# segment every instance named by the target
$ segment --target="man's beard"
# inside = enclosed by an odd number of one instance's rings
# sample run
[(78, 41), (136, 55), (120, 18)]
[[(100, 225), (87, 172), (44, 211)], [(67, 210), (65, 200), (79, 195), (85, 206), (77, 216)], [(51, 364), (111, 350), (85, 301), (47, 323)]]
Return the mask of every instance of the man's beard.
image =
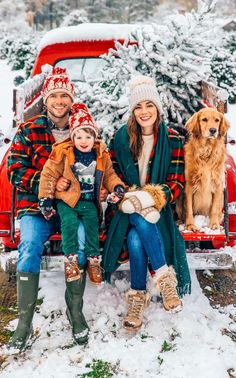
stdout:
[(61, 119), (59, 118), (64, 118), (68, 113), (69, 115), (70, 109), (66, 108), (64, 112), (58, 115), (56, 113), (55, 114), (53, 110), (47, 110), (50, 116), (50, 113), (53, 117), (57, 118)]

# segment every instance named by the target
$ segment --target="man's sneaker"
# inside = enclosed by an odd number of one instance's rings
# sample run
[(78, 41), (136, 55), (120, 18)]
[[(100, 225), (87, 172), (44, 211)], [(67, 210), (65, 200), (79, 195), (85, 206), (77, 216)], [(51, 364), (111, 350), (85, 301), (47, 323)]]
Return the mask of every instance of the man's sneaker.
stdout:
[(78, 259), (76, 254), (69, 254), (69, 255), (65, 257), (64, 263), (65, 271), (65, 278), (67, 282), (71, 282), (77, 280), (79, 280), (81, 277), (81, 273), (78, 264)]
[(150, 293), (145, 291), (138, 291), (131, 289), (126, 293), (125, 297), (126, 301), (128, 304), (128, 311), (123, 321), (123, 327), (129, 331), (134, 332), (138, 331), (141, 327), (143, 318), (144, 309), (149, 305), (150, 301)]
[(93, 257), (89, 257), (88, 259), (87, 272), (91, 282), (92, 283), (96, 285), (98, 285), (102, 283), (102, 274), (103, 270), (101, 267), (101, 256), (95, 256)]
[(154, 284), (157, 290), (162, 297), (163, 303), (163, 305), (166, 311), (173, 312), (177, 312), (181, 311), (183, 307), (182, 302), (179, 297), (177, 291), (176, 286), (177, 288), (177, 282), (176, 275), (174, 269), (170, 265), (165, 271), (160, 274), (158, 274), (158, 272), (153, 276)]

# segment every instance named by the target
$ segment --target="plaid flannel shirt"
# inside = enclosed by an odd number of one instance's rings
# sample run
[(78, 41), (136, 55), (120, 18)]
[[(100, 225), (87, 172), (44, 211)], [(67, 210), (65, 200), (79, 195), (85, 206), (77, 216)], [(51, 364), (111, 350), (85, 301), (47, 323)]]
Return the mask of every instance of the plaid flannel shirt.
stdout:
[(32, 118), (26, 122), (20, 125), (14, 138), (11, 146), (7, 164), (8, 170), (8, 177), (11, 184), (17, 188), (17, 214), (19, 218), (27, 214), (39, 214), (40, 212), (38, 205), (38, 189), (41, 171), (51, 152), (52, 145), (55, 141), (51, 129), (48, 125), (48, 121), (46, 113)]

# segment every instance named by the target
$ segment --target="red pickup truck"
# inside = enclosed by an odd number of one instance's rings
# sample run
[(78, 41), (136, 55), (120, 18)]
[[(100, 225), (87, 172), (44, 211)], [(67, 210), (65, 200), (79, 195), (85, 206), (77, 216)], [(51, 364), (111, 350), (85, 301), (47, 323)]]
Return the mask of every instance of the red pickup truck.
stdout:
[[(101, 69), (105, 63), (100, 57), (101, 54), (107, 53), (110, 48), (115, 48), (115, 40), (121, 41), (128, 40), (131, 44), (130, 34), (136, 25), (102, 24), (82, 24), (77, 26), (54, 29), (45, 34), (39, 46), (39, 51), (33, 68), (32, 77), (15, 91), (14, 101), (15, 115), (14, 126), (40, 112), (42, 104), (40, 93), (40, 89), (46, 74), (51, 70), (52, 66), (58, 66), (66, 68), (70, 76), (74, 82), (86, 83), (87, 80), (95, 80), (102, 75)], [(207, 234), (203, 232), (189, 233), (182, 233), (187, 245), (190, 261), (193, 257), (196, 261), (192, 265), (197, 268), (216, 267), (230, 267), (233, 263), (233, 257), (218, 248), (228, 245), (233, 246), (236, 242), (236, 214), (227, 214), (227, 203), (236, 203), (236, 166), (232, 157), (228, 155), (226, 178), (226, 188), (225, 219), (225, 232)], [(16, 203), (15, 192), (7, 179), (6, 168), (7, 152), (2, 161), (0, 168), (0, 240), (5, 247), (5, 251), (16, 249), (19, 242), (19, 229), (16, 225), (15, 218), (15, 207)], [(203, 99), (208, 105), (212, 105), (217, 96), (217, 88), (209, 86), (207, 91), (203, 90)], [(51, 236), (51, 241), (60, 241), (60, 234)], [(203, 261), (209, 261), (208, 265), (203, 263)]]

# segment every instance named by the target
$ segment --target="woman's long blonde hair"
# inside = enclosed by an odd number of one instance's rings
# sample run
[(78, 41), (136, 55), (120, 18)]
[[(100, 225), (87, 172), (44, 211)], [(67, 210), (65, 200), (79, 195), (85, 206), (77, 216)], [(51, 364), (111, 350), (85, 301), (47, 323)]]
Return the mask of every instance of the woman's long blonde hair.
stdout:
[[(135, 161), (138, 160), (139, 156), (141, 155), (143, 143), (141, 126), (137, 122), (133, 111), (131, 115), (129, 118), (127, 123), (128, 127), (127, 131), (130, 139), (130, 148), (132, 155), (132, 156)], [(157, 118), (154, 124), (154, 133), (157, 132), (159, 126), (160, 120), (159, 114), (157, 111)]]

